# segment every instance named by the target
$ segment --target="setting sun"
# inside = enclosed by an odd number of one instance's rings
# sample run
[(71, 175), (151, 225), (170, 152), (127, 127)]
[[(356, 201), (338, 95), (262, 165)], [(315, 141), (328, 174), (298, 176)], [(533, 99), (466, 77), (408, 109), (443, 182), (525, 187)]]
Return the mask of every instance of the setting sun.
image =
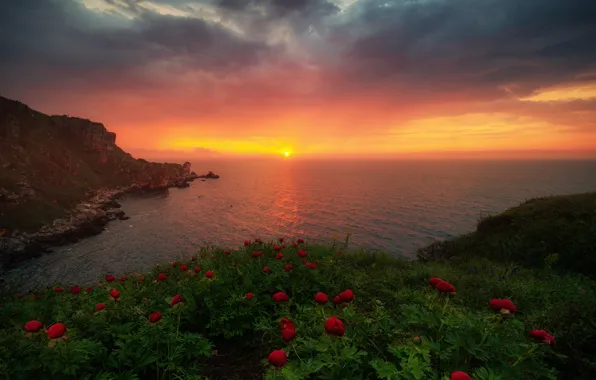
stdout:
[(285, 153), (284, 151), (284, 156), (287, 157), (291, 156), (290, 155), (290, 152), (286, 151)]

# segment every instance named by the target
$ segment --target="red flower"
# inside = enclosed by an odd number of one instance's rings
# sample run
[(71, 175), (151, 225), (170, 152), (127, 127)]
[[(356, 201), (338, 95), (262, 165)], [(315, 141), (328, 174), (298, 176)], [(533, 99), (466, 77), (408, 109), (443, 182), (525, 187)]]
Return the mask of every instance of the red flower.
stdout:
[(287, 356), (284, 350), (275, 350), (270, 353), (268, 358), (268, 362), (272, 365), (277, 367), (281, 367), (285, 365), (287, 361)]
[(304, 240), (302, 238), (298, 238), (297, 241), (298, 244), (303, 244), (304, 242)]
[(279, 238), (279, 242), (282, 243), (284, 242), (284, 238), (282, 237), (283, 238)]
[(184, 297), (180, 295), (175, 295), (171, 300), (170, 304), (173, 306), (184, 301)]
[(64, 289), (60, 287), (56, 287), (55, 289), (54, 287), (54, 292), (59, 293), (63, 292), (64, 290)]
[(215, 258), (217, 257), (213, 256), (210, 258), (214, 261), (217, 259)]
[(180, 271), (182, 271), (183, 272), (188, 270), (188, 266), (186, 264), (182, 264), (180, 267)]
[(287, 294), (283, 292), (276, 292), (272, 297), (272, 298), (276, 303), (287, 302), (289, 301), (289, 298)]
[(293, 248), (297, 248), (298, 244), (297, 246), (297, 243), (293, 243), (292, 246)]
[(163, 281), (167, 280), (167, 275), (164, 273), (159, 273), (157, 276), (157, 280), (162, 281)]
[(249, 240), (244, 240), (244, 246), (248, 246), (250, 244)]
[(121, 276), (118, 280), (122, 282), (126, 281), (127, 277), (125, 276)]
[(199, 266), (195, 266), (193, 269), (195, 273), (197, 273), (201, 271), (201, 267)]
[(100, 311), (105, 309), (105, 304), (99, 303), (101, 304), (97, 304), (95, 308), (97, 310), (95, 311)]
[(81, 287), (79, 286), (74, 286), (72, 287), (71, 287), (69, 291), (70, 291), (70, 293), (74, 295), (75, 294), (77, 294), (81, 292)]
[(431, 286), (436, 287), (439, 282), (443, 281), (443, 280), (437, 277), (432, 277), (431, 279), (430, 277), (429, 283)]
[(344, 253), (342, 251), (337, 251), (339, 252), (336, 254), (341, 255)]
[(173, 268), (177, 267), (178, 263), (178, 261), (173, 261), (172, 263), (172, 267), (175, 267)]
[(34, 297), (33, 295), (34, 299), (38, 300), (39, 298), (40, 300), (40, 296), (38, 295), (34, 295)]
[(293, 269), (293, 265), (291, 264), (287, 264), (285, 265), (284, 266), (284, 271), (291, 271)]
[(140, 275), (139, 276), (138, 274), (137, 279), (139, 282), (144, 282), (144, 277)]
[(162, 316), (160, 312), (153, 312), (149, 317), (150, 324), (151, 323), (157, 323), (162, 317)]
[(281, 247), (277, 245), (276, 244), (273, 248), (274, 251), (281, 251)]
[(57, 339), (63, 337), (65, 333), (66, 329), (65, 325), (61, 323), (57, 323), (48, 328), (47, 333), (49, 339)]
[(413, 339), (414, 343), (419, 344), (422, 342), (422, 338), (419, 336), (414, 336)]
[(270, 270), (268, 266), (265, 266), (263, 269), (264, 273), (268, 273)]
[(213, 271), (210, 271), (206, 272), (205, 276), (208, 278), (212, 279), (214, 277), (214, 273)]
[(318, 260), (314, 263), (310, 262), (306, 262), (304, 263), (305, 265), (306, 266), (312, 269), (316, 269), (318, 264)]
[(333, 299), (333, 303), (338, 305), (339, 304), (343, 303), (342, 302), (341, 297), (339, 296), (335, 296)]
[(283, 260), (284, 256), (281, 252), (277, 254), (276, 257), (277, 260)]
[(495, 311), (501, 312), (503, 314), (515, 313), (516, 311), (516, 307), (513, 303), (513, 302), (507, 299), (492, 299), (489, 303), (489, 308), (490, 308)]
[(93, 287), (90, 286), (86, 288), (85, 291), (87, 293), (89, 293), (93, 291)]
[(255, 295), (251, 292), (250, 292), (246, 294), (245, 297), (248, 300), (252, 300), (254, 296)]
[(291, 327), (289, 327), (282, 330), (282, 339), (287, 342), (291, 341), (296, 335), (296, 331), (295, 328)]
[(343, 292), (340, 293), (339, 296), (342, 301), (347, 302), (351, 302), (354, 298), (354, 294), (352, 290), (348, 289)]
[(436, 288), (439, 292), (444, 292), (455, 293), (456, 291), (455, 287), (449, 283), (445, 281), (441, 281), (437, 283)]
[(25, 331), (33, 333), (33, 332), (37, 332), (42, 328), (43, 324), (40, 322), (36, 320), (32, 320), (28, 322), (24, 325), (24, 327)]
[(106, 275), (105, 278), (106, 282), (111, 282), (115, 280), (116, 279), (114, 275), (110, 274)]
[(120, 293), (118, 290), (114, 289), (113, 288), (110, 292), (110, 296), (112, 296), (112, 297), (117, 299), (118, 297), (119, 299)]
[(302, 250), (298, 250), (297, 254), (302, 258), (303, 258), (307, 257), (308, 253), (306, 251)]
[(197, 260), (197, 256), (195, 255), (194, 254), (191, 258), (191, 261), (196, 261)]
[(285, 317), (283, 318), (282, 318), (279, 324), (280, 330), (283, 330), (287, 328), (295, 328), (293, 321)]
[(252, 256), (253, 258), (257, 258), (261, 256), (262, 256), (263, 252), (262, 254), (262, 251), (254, 251), (253, 253), (252, 251)]
[(532, 330), (529, 335), (532, 338), (540, 341), (545, 344), (550, 345), (554, 345), (556, 342), (555, 338), (544, 330)]
[(324, 304), (328, 302), (328, 297), (325, 293), (319, 292), (317, 292), (314, 297), (315, 302), (319, 304)]
[(450, 380), (471, 380), (471, 377), (466, 373), (461, 371), (451, 372)]
[(231, 252), (229, 251), (225, 251), (224, 254), (228, 256), (232, 255), (231, 254)]
[(332, 316), (327, 319), (327, 320), (324, 325), (324, 327), (327, 333), (331, 335), (343, 336), (345, 332), (344, 326), (343, 322), (339, 319), (333, 316)]

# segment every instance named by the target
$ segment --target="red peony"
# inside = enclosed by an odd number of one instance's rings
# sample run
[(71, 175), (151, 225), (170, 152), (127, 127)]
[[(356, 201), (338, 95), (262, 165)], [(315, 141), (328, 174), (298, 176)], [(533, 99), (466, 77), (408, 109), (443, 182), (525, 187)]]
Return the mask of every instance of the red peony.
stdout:
[(277, 260), (283, 260), (284, 256), (281, 252), (277, 254), (276, 257)]
[(279, 238), (279, 242), (282, 243), (284, 242), (284, 238), (282, 237), (283, 238)]
[(85, 290), (86, 293), (89, 293), (93, 291), (93, 287), (89, 286), (91, 287), (87, 287)]
[(245, 297), (248, 300), (252, 300), (254, 296), (255, 295), (251, 292), (250, 292), (246, 294)]
[(352, 290), (349, 289), (342, 292), (339, 294), (340, 299), (344, 302), (351, 302), (354, 298), (354, 294)]
[(264, 273), (268, 273), (270, 270), (271, 269), (267, 266), (266, 265), (263, 269)]
[(119, 298), (120, 294), (120, 292), (118, 290), (114, 289), (113, 288), (110, 292), (110, 296), (112, 296), (114, 298)]
[(516, 311), (516, 307), (513, 303), (513, 302), (507, 299), (492, 299), (489, 303), (489, 308), (490, 308), (495, 311), (501, 312), (503, 314), (515, 313)]
[(170, 304), (173, 306), (184, 301), (184, 297), (180, 295), (175, 295), (171, 300)]
[(195, 266), (193, 269), (193, 270), (195, 273), (199, 273), (201, 271), (201, 267), (199, 266)]
[(183, 272), (188, 270), (188, 266), (186, 264), (182, 264), (180, 267), (180, 271), (182, 271)]
[(157, 276), (157, 280), (162, 281), (163, 281), (167, 280), (167, 275), (164, 273), (159, 273)]
[(244, 246), (248, 246), (250, 244), (249, 240), (244, 240)]
[(342, 251), (338, 251), (337, 253), (338, 255), (342, 255), (344, 253)]
[(287, 302), (289, 301), (289, 298), (287, 294), (283, 292), (276, 292), (272, 297), (272, 298), (276, 303)]
[(292, 246), (293, 248), (297, 248), (298, 244), (297, 246), (297, 243), (293, 243)]
[(105, 309), (105, 304), (99, 303), (101, 304), (97, 304), (95, 308), (97, 310), (95, 311), (100, 311)]
[(268, 358), (268, 362), (272, 365), (277, 367), (281, 367), (285, 365), (287, 361), (287, 356), (284, 350), (275, 350), (270, 353)]
[(63, 292), (64, 290), (64, 289), (60, 287), (56, 287), (55, 289), (54, 287), (54, 292), (59, 293)]
[(274, 252), (275, 251), (281, 251), (282, 248), (280, 246), (276, 245), (273, 247)]
[(555, 338), (544, 330), (532, 330), (529, 335), (532, 338), (540, 341), (545, 344), (550, 345), (554, 345), (556, 342)]
[(315, 302), (319, 304), (324, 304), (328, 302), (328, 297), (325, 293), (319, 292), (317, 292), (314, 297)]
[(106, 282), (111, 282), (115, 280), (116, 279), (114, 275), (110, 274), (106, 275), (105, 278)]
[(283, 318), (282, 318), (279, 324), (280, 330), (283, 330), (287, 328), (295, 328), (293, 321), (285, 317)]
[(208, 279), (212, 279), (214, 276), (214, 272), (212, 271), (208, 271), (207, 273), (206, 271), (205, 277), (210, 278)]
[(232, 255), (231, 254), (231, 252), (229, 251), (225, 251), (224, 254), (228, 256)]
[(74, 286), (72, 287), (71, 287), (69, 291), (70, 291), (70, 293), (74, 295), (75, 294), (79, 294), (81, 291), (81, 287), (79, 286)]
[(287, 264), (285, 265), (284, 266), (284, 271), (291, 271), (293, 269), (293, 265), (291, 264)]
[(151, 323), (157, 323), (162, 317), (162, 316), (160, 312), (153, 312), (149, 317), (150, 324)]
[(252, 251), (252, 256), (253, 258), (257, 258), (261, 256), (262, 256), (263, 252), (262, 254), (262, 251), (254, 251), (253, 253)]
[(308, 253), (306, 251), (302, 250), (298, 250), (297, 254), (302, 258), (303, 258), (307, 257)]
[(344, 325), (342, 321), (334, 316), (330, 316), (327, 320), (324, 325), (324, 327), (327, 333), (331, 335), (342, 336), (344, 335), (345, 331)]
[(336, 304), (341, 304), (342, 302), (341, 297), (339, 296), (335, 296), (333, 299), (333, 303)]
[(302, 238), (298, 238), (297, 241), (298, 244), (303, 244), (304, 242), (304, 240)]
[(33, 295), (34, 299), (38, 300), (39, 298), (40, 300), (40, 296), (38, 295), (34, 295), (34, 297)]
[(318, 264), (318, 260), (314, 263), (310, 262), (306, 262), (304, 263), (305, 265), (306, 266), (312, 269), (316, 269)]
[(173, 261), (172, 263), (172, 267), (175, 267), (173, 268), (177, 267), (178, 263), (179, 265), (178, 261)]
[(471, 377), (466, 373), (461, 371), (451, 372), (450, 380), (471, 380)]
[(291, 341), (296, 335), (296, 331), (295, 328), (291, 327), (289, 327), (282, 330), (282, 339), (287, 342)]
[(33, 333), (33, 332), (37, 332), (42, 328), (43, 324), (39, 321), (35, 320), (30, 320), (32, 321), (27, 322), (24, 326), (25, 331)]
[(126, 281), (127, 277), (125, 276), (121, 276), (119, 279), (119, 281), (123, 282)]
[(452, 293), (456, 292), (456, 290), (454, 286), (449, 283), (445, 281), (441, 281), (437, 283), (436, 288), (439, 292), (443, 292), (443, 293), (447, 292)]
[(57, 323), (48, 328), (47, 333), (49, 339), (57, 339), (63, 337), (66, 331), (66, 328), (64, 324), (60, 323)]
[(429, 283), (431, 286), (436, 287), (436, 286), (439, 282), (443, 281), (443, 280), (437, 277), (432, 277), (431, 279), (430, 277)]

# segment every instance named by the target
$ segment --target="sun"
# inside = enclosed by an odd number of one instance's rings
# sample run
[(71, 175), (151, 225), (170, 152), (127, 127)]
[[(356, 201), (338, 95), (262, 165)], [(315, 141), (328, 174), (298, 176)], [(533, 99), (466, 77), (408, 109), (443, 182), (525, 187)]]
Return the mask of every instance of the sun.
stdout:
[(285, 157), (289, 157), (290, 156), (290, 152), (289, 151), (285, 151), (284, 154)]

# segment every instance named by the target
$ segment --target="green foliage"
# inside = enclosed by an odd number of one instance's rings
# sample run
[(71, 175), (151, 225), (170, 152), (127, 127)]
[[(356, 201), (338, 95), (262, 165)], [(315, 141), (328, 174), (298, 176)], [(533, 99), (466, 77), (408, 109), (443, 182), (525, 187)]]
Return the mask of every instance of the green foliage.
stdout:
[[(153, 379), (252, 378), (283, 379), (448, 379), (451, 371), (464, 370), (476, 380), (517, 379), (590, 379), (596, 376), (596, 364), (591, 356), (596, 338), (596, 285), (593, 280), (574, 274), (558, 276), (544, 270), (524, 269), (511, 264), (496, 264), (485, 259), (453, 260), (449, 262), (409, 262), (378, 253), (348, 252), (338, 255), (336, 247), (304, 246), (310, 262), (318, 261), (317, 270), (306, 267), (293, 247), (283, 249), (284, 260), (276, 260), (272, 244), (261, 244), (227, 254), (215, 248), (201, 249), (197, 261), (181, 260), (191, 269), (184, 273), (171, 265), (156, 267), (141, 283), (133, 273), (124, 283), (116, 281), (76, 295), (41, 290), (38, 301), (31, 295), (3, 300), (0, 312), (0, 371), (7, 379)], [(47, 326), (61, 321), (68, 327), (67, 338), (51, 344), (43, 331), (26, 336), (22, 325), (35, 318)], [(509, 298), (517, 305), (518, 313), (505, 317), (487, 308), (491, 298)], [(442, 296), (427, 284), (434, 275), (449, 281), (458, 289), (455, 296)], [(337, 337), (326, 334), (323, 323), (332, 315), (341, 319), (345, 326), (345, 336)], [(557, 345), (549, 346), (530, 340), (527, 334), (533, 329), (544, 329), (556, 337)], [(285, 317), (293, 319), (297, 336), (289, 343), (282, 341), (279, 321)], [(280, 369), (269, 366), (266, 359), (269, 352), (278, 349), (286, 350), (288, 363)], [(336, 306), (330, 299), (346, 289), (354, 290), (355, 301)], [(289, 303), (275, 304), (271, 295), (282, 290), (290, 296)], [(320, 291), (330, 296), (325, 306), (315, 304), (312, 296)], [(185, 297), (180, 307), (172, 307), (169, 302), (176, 293)], [(147, 317), (158, 310), (163, 316), (159, 322), (150, 325)], [(120, 300), (110, 300), (108, 293), (112, 288), (120, 290)], [(255, 259), (250, 256), (253, 249), (263, 251), (263, 257)], [(95, 312), (96, 303), (106, 303), (105, 311)], [(158, 273), (167, 273), (167, 281), (155, 281)], [(216, 276), (211, 281), (203, 275), (212, 269)], [(284, 271), (283, 265), (293, 263), (293, 271)], [(193, 276), (192, 267), (201, 266), (201, 272)], [(251, 301), (244, 297), (249, 291), (255, 295)], [(224, 366), (228, 369), (223, 376), (217, 366)], [(265, 265), (271, 269), (267, 275), (262, 271)]]

